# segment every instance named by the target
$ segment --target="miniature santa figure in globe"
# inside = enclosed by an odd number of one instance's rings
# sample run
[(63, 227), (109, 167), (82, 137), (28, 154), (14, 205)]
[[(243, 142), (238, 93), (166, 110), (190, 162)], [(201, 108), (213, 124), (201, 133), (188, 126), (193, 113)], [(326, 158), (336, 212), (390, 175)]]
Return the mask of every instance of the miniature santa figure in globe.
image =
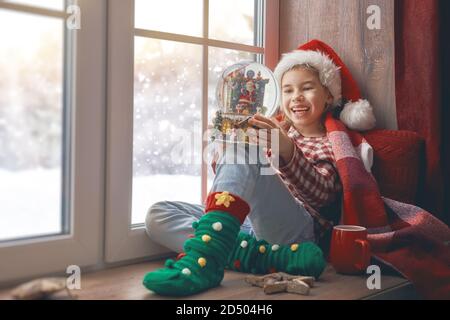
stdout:
[(239, 102), (237, 106), (236, 105), (236, 109), (238, 113), (246, 115), (251, 113), (253, 108), (252, 108), (256, 101), (256, 95), (257, 85), (253, 82), (255, 81), (248, 81), (245, 85), (245, 90), (244, 88), (241, 90), (241, 94), (239, 98)]

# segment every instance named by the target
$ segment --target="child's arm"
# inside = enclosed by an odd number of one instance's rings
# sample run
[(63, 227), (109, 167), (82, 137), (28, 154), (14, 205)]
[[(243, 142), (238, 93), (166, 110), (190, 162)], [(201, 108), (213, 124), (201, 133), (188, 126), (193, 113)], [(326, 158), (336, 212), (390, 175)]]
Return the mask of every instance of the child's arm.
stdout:
[[(334, 200), (336, 195), (340, 190), (340, 185), (338, 182), (338, 175), (331, 163), (333, 161), (331, 157), (327, 157), (325, 152), (322, 160), (314, 164), (308, 161), (300, 148), (288, 134), (288, 123), (281, 123), (275, 119), (270, 119), (257, 114), (249, 120), (249, 124), (253, 125), (261, 129), (279, 129), (279, 141), (280, 169), (283, 178), (296, 187), (308, 204), (315, 208), (319, 208), (328, 204)], [(270, 139), (266, 139), (265, 144), (269, 149), (271, 143)]]

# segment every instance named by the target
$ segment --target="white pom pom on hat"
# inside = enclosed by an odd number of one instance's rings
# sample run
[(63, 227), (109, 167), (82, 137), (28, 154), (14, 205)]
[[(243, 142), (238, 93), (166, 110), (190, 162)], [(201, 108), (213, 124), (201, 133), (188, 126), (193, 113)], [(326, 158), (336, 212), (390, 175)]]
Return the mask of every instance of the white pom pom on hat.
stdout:
[(359, 87), (348, 69), (334, 50), (323, 42), (318, 40), (312, 40), (307, 43), (300, 46), (297, 50), (284, 54), (274, 71), (275, 76), (280, 86), (283, 74), (295, 66), (306, 64), (312, 67), (318, 71), (320, 80), (323, 85), (328, 88), (333, 97), (333, 106), (338, 106), (344, 98), (346, 102), (340, 115), (340, 119), (348, 128), (359, 131), (364, 131), (374, 129), (376, 122), (372, 107), (368, 101), (361, 98)]

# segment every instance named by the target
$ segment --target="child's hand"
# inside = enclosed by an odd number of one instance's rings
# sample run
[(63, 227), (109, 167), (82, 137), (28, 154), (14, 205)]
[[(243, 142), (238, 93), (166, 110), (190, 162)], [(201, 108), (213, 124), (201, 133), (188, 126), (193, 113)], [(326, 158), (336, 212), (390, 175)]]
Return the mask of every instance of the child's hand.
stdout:
[(293, 155), (294, 149), (294, 143), (288, 135), (288, 131), (290, 126), (290, 123), (286, 121), (280, 122), (273, 118), (268, 118), (263, 116), (259, 114), (255, 114), (249, 121), (249, 124), (254, 126), (260, 129), (266, 129), (267, 133), (265, 136), (258, 133), (258, 130), (252, 130), (250, 128), (247, 132), (251, 139), (256, 140), (258, 144), (262, 144), (266, 145), (268, 149), (272, 148), (271, 134), (271, 130), (279, 130), (279, 153), (281, 158), (287, 163), (291, 160)]

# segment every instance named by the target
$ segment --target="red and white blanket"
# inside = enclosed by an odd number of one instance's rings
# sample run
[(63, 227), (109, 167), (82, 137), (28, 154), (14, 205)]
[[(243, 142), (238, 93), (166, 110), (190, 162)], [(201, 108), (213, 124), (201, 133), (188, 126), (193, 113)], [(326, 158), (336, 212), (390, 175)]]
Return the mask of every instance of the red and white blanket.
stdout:
[(395, 201), (381, 196), (375, 179), (367, 169), (367, 165), (362, 160), (368, 145), (360, 133), (347, 129), (343, 123), (328, 114), (325, 123), (328, 137), (331, 143), (343, 189), (343, 208), (342, 223), (347, 224), (365, 226), (368, 230), (372, 253), (375, 258), (393, 267), (414, 284), (418, 292), (426, 298), (433, 299), (450, 299), (450, 230), (448, 226), (423, 209), (415, 206)]

